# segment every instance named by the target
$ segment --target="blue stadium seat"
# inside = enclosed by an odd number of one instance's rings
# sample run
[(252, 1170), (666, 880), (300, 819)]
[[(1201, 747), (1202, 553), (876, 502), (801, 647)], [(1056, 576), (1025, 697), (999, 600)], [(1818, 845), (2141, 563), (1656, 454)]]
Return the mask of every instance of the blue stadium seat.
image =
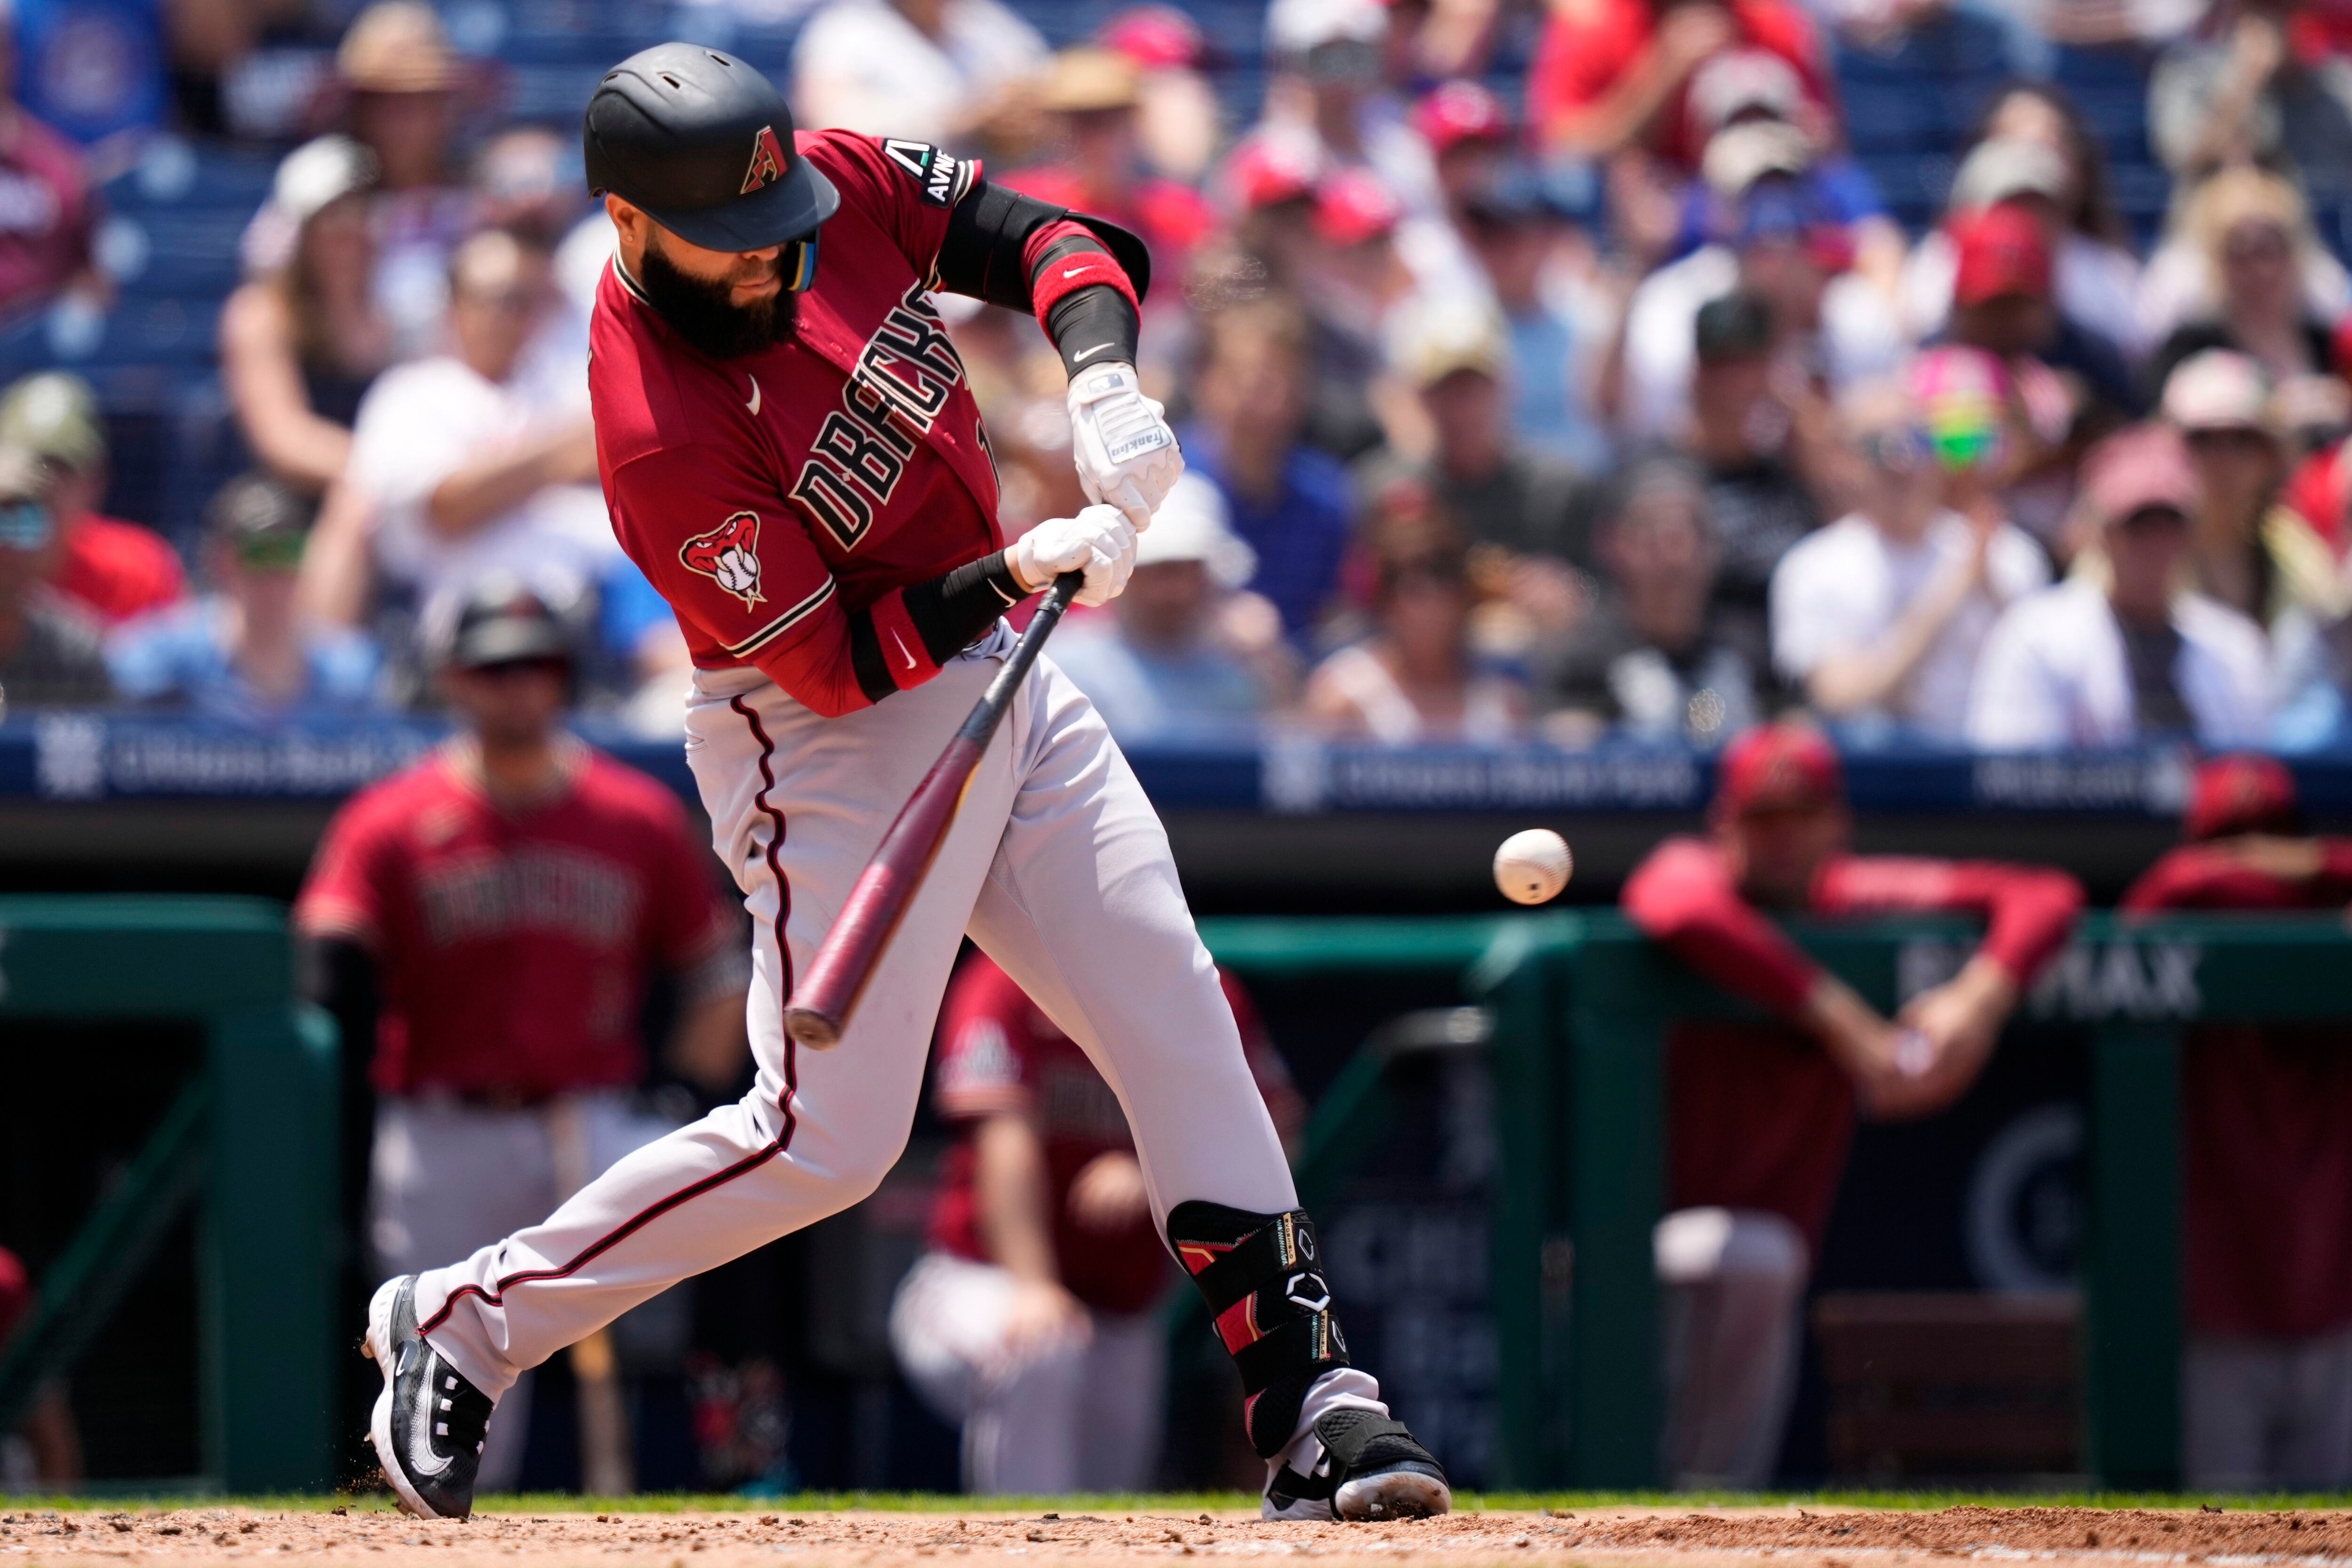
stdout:
[(1932, 150), (1945, 145), (1947, 134), (1937, 98), (1932, 91), (1923, 91), (1920, 84), (1858, 81), (1843, 92), (1843, 107), (1848, 137), (1854, 145), (1886, 153)]

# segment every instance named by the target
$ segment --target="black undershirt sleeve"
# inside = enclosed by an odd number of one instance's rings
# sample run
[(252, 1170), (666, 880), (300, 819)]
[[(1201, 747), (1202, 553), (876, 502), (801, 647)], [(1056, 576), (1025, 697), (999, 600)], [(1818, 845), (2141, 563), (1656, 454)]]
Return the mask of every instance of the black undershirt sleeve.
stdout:
[[(902, 603), (933, 664), (941, 665), (984, 633), (1000, 615), (1029, 595), (1015, 580), (1001, 549), (902, 591)], [(897, 691), (869, 612), (861, 611), (849, 615), (851, 663), (862, 692), (875, 703)]]

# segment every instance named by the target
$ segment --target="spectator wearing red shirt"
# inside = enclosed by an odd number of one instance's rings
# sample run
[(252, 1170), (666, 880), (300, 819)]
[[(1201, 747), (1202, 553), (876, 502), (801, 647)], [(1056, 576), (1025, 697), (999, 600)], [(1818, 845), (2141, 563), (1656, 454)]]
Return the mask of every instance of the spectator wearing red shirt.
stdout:
[[(715, 1092), (730, 1092), (745, 1061), (746, 967), (682, 808), (662, 785), (572, 740), (561, 727), (572, 671), (569, 640), (551, 611), (521, 588), (493, 580), (478, 588), (459, 610), (441, 672), (442, 687), (463, 728), (445, 747), (356, 795), (329, 825), (295, 910), (307, 994), (334, 1015), (355, 1050), (369, 1041), (378, 1097), (369, 1195), (369, 1234), (378, 1275), (397, 1275), (489, 1245), (535, 1221), (625, 1155), (670, 1130), (669, 1122), (637, 1111), (629, 1095), (647, 1066), (638, 1023), (656, 969), (674, 975), (680, 1015), (668, 1053), (677, 1070)], [(530, 1414), (509, 1391), (490, 1424), (482, 1465), (485, 1490), (511, 1490)]]
[[(1676, 1485), (1759, 1486), (1769, 1477), (1794, 1379), (1799, 1303), (1843, 1171), (1857, 1107), (1883, 1118), (1924, 1116), (1958, 1100), (1980, 1071), (2025, 986), (2066, 940), (2084, 896), (2064, 873), (2023, 866), (1851, 855), (1840, 760), (1818, 732), (1785, 722), (1749, 730), (1723, 753), (1708, 840), (1667, 840), (1628, 880), (1622, 904), (1634, 923), (1713, 983), (1772, 1012), (1780, 1023), (1696, 1022), (1677, 1027), (1668, 1045), (1669, 1213), (1656, 1232), (1667, 1356), (1666, 1469)], [(1982, 946), (1954, 979), (1913, 998), (1891, 1021), (1811, 960), (1771, 921), (1776, 913), (1851, 917), (1928, 912), (1980, 915), (1989, 924)]]
[[(2204, 1023), (2186, 1031), (2181, 1069), (2187, 1340), (2183, 1365), (2184, 1469), (2198, 1489), (2336, 1490), (2352, 1481), (2352, 1051), (2342, 1025)], [(2198, 770), (2185, 827), (2186, 844), (2166, 854), (2124, 894), (2124, 912), (2344, 910), (2352, 900), (2352, 840), (2305, 836), (2292, 775), (2276, 760), (2240, 755), (2209, 760)]]
[(41, 459), (52, 475), (50, 503), (61, 535), (61, 552), (49, 586), (109, 629), (185, 596), (185, 577), (179, 557), (168, 543), (149, 528), (97, 512), (110, 482), (107, 444), (95, 393), (87, 382), (70, 373), (51, 371), (22, 378), (0, 396), (0, 443), (23, 448)]
[(1785, 0), (1562, 0), (1551, 6), (1528, 84), (1528, 113), (1544, 148), (1593, 159), (1634, 147), (1643, 148), (1685, 174), (1696, 173), (1703, 147), (1685, 102), (1692, 77), (1709, 57), (1743, 45), (1781, 57), (1798, 72), (1814, 122), (1827, 127), (1832, 99), (1823, 46), (1812, 20), (1801, 5)]
[[(980, 1494), (1143, 1491), (1154, 1480), (1165, 1370), (1166, 1333), (1154, 1310), (1175, 1277), (1120, 1102), (1078, 1046), (987, 956), (974, 953), (951, 981), (941, 1011), (933, 1093), (938, 1111), (962, 1132), (943, 1166), (928, 1250), (901, 1283), (889, 1317), (893, 1346), (908, 1378), (946, 1418), (962, 1423), (965, 1489)], [(1303, 1121), (1303, 1107), (1245, 993), (1229, 975), (1221, 976), (1255, 1079), (1286, 1144)]]

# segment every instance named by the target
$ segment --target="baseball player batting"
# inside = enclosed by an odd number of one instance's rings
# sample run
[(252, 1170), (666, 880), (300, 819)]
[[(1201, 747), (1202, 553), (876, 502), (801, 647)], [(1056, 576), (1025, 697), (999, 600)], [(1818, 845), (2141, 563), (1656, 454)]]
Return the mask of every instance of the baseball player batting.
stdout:
[[(1248, 1435), (1269, 1468), (1262, 1511), (1274, 1518), (1424, 1516), (1451, 1507), (1444, 1473), (1349, 1364), (1306, 1217), (1151, 806), (1087, 700), (1045, 660), (1023, 677), (834, 1050), (798, 1046), (782, 1026), (795, 987), (877, 844), (1014, 645), (1001, 613), (1069, 571), (1083, 574), (1079, 603), (1102, 604), (1124, 587), (1139, 530), (1183, 466), (1173, 437), (1133, 369), (1147, 255), (1132, 235), (987, 183), (977, 164), (921, 142), (794, 130), (785, 99), (750, 65), (705, 47), (668, 43), (632, 57), (604, 78), (585, 113), (585, 169), (618, 234), (593, 319), (591, 388), (603, 483), (619, 540), (676, 610), (698, 666), (687, 719), (688, 758), (755, 929), (749, 1026), (759, 1081), (748, 1097), (625, 1158), (539, 1223), (448, 1266), (387, 1281), (370, 1303), (367, 1345), (384, 1375), (371, 1437), (402, 1504), (424, 1516), (467, 1515), (492, 1406), (521, 1373), (667, 1287), (861, 1200), (898, 1160), (915, 1111), (934, 1019), (960, 941), (967, 933), (1092, 1059), (1125, 1109), (1164, 1237), (1204, 1296), (1244, 1381)], [(1066, 362), (1078, 474), (1095, 505), (1003, 544), (995, 471), (961, 363), (928, 295), (948, 289), (1034, 314)]]

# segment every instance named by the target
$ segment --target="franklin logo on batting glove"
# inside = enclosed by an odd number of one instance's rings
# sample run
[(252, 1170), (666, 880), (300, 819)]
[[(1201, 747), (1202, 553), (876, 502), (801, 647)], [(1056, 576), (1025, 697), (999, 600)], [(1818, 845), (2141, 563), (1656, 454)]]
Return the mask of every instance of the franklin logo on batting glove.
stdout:
[(1069, 387), (1068, 402), (1073, 432), (1073, 454), (1081, 485), (1091, 501), (1118, 507), (1139, 531), (1143, 530), (1183, 469), (1183, 460), (1161, 404), (1142, 395), (1134, 366), (1111, 361), (1085, 371)]
[(680, 560), (689, 569), (709, 577), (748, 607), (765, 601), (761, 590), (761, 568), (756, 548), (759, 517), (752, 511), (733, 513), (719, 528), (686, 540), (680, 549)]

